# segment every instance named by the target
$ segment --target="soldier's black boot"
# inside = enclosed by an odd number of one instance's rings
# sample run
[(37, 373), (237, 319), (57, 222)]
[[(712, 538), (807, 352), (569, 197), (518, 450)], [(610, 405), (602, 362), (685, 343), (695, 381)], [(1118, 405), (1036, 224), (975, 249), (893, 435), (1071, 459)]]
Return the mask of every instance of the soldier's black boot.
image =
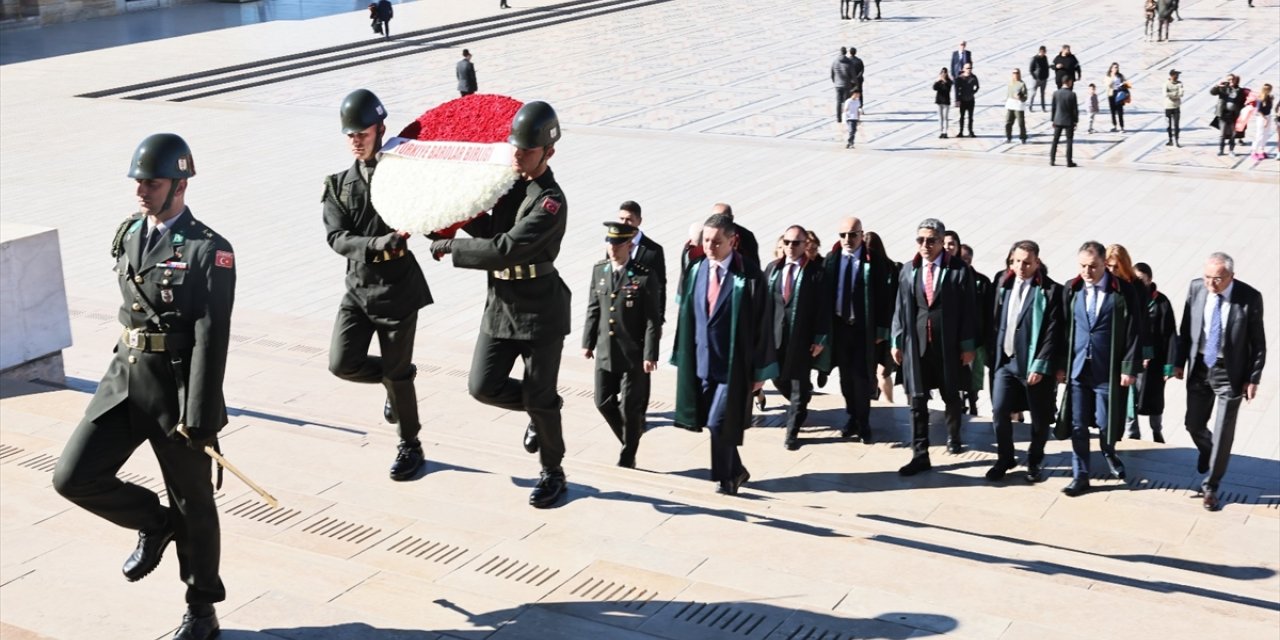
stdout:
[(534, 424), (531, 420), (527, 426), (523, 438), (523, 446), (526, 451), (531, 454), (537, 453), (539, 449), (539, 446), (536, 429)]
[(220, 636), (220, 628), (213, 605), (206, 605), (190, 604), (181, 624), (174, 635), (172, 640), (214, 640)]
[(420, 441), (415, 440), (411, 442), (403, 441), (399, 444), (397, 455), (390, 470), (390, 479), (398, 481), (403, 481), (412, 479), (424, 462), (424, 456)]
[(541, 473), (538, 481), (529, 498), (529, 504), (536, 508), (542, 509), (554, 506), (567, 491), (567, 482), (566, 477), (561, 466), (550, 469), (544, 469)]
[(167, 519), (165, 523), (160, 529), (153, 531), (140, 531), (138, 543), (135, 549), (125, 562), (121, 570), (129, 582), (140, 580), (154, 570), (161, 561), (164, 550), (174, 537), (174, 530)]

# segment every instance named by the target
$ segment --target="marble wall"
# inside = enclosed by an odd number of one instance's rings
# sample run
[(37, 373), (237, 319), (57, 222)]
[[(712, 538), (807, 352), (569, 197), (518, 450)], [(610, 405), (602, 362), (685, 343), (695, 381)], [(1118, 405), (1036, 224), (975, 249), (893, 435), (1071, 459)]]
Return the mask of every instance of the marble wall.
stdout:
[(25, 364), (60, 355), (62, 349), (71, 346), (72, 340), (57, 230), (38, 226), (0, 222), (0, 371), (10, 370)]

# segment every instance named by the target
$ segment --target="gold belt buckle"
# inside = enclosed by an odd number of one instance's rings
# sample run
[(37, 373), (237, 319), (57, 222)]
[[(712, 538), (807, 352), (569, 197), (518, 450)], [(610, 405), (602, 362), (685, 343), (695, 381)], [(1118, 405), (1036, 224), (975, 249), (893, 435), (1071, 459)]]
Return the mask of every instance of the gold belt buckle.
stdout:
[(141, 331), (134, 329), (126, 330), (126, 344), (131, 348), (141, 350)]

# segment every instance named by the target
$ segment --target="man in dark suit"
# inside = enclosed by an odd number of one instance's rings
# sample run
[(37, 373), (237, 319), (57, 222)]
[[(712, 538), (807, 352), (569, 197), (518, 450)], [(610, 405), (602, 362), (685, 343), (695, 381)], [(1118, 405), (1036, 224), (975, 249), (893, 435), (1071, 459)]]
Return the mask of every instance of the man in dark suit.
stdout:
[(378, 0), (375, 11), (378, 18), (382, 24), (383, 32), (386, 39), (390, 39), (390, 28), (389, 24), (394, 14), (393, 6), (390, 0)]
[[(967, 42), (961, 41), (958, 46), (957, 50), (952, 52), (950, 60), (950, 70), (953, 80), (961, 75), (965, 65), (972, 65), (972, 54), (967, 48)], [(956, 100), (959, 102), (960, 96), (959, 91), (957, 86)]]
[(636, 232), (629, 242), (631, 260), (643, 265), (651, 276), (656, 279), (659, 289), (659, 307), (665, 309), (667, 277), (665, 262), (665, 253), (663, 247), (640, 229), (642, 222), (641, 207), (638, 203), (629, 200), (621, 203), (618, 215), (618, 221), (634, 228)]
[(917, 256), (901, 270), (891, 335), (893, 359), (903, 367), (903, 385), (911, 398), (913, 459), (899, 470), (900, 475), (909, 476), (930, 469), (928, 402), (931, 390), (937, 389), (945, 404), (948, 430), (948, 451), (955, 454), (962, 451), (960, 428), (963, 409), (961, 393), (967, 386), (962, 369), (973, 362), (977, 343), (977, 303), (967, 265), (943, 251), (942, 242), (945, 226), (938, 219), (928, 218), (918, 225), (916, 241), (919, 248)]
[(1066, 158), (1068, 167), (1074, 167), (1078, 165), (1072, 161), (1072, 155), (1074, 130), (1078, 122), (1079, 116), (1077, 98), (1072, 88), (1075, 80), (1068, 78), (1061, 83), (1061, 87), (1053, 95), (1051, 106), (1054, 131), (1050, 161), (1051, 166), (1055, 166), (1059, 140), (1064, 132), (1066, 136)]
[[(1204, 509), (1215, 511), (1222, 508), (1216, 491), (1227, 469), (1241, 400), (1251, 401), (1255, 398), (1266, 356), (1262, 297), (1257, 290), (1234, 277), (1234, 260), (1220, 251), (1211, 255), (1205, 263), (1203, 280), (1191, 281), (1180, 326), (1178, 358), (1175, 375), (1183, 379), (1188, 364), (1186, 427), (1199, 452), (1197, 472), (1207, 475), (1202, 485)], [(1216, 404), (1216, 417), (1212, 431), (1207, 426)]]
[(1001, 480), (1016, 465), (1011, 414), (1029, 409), (1032, 421), (1031, 443), (1028, 454), (1026, 480), (1033, 483), (1043, 481), (1041, 469), (1045, 446), (1054, 416), (1057, 376), (1061, 362), (1062, 287), (1041, 271), (1038, 245), (1029, 239), (1015, 243), (1008, 274), (1001, 279), (991, 307), (984, 308), (993, 329), (987, 333), (987, 351), (992, 359), (993, 377), (992, 395), (994, 427), (997, 441), (998, 462), (985, 474), (989, 481)]
[[(217, 447), (217, 433), (228, 423), (223, 391), (236, 279), (234, 254), (230, 243), (194, 217), (185, 203), (188, 180), (196, 174), (191, 150), (181, 136), (165, 133), (148, 136), (136, 149), (128, 173), (141, 209), (118, 226), (111, 249), (122, 302), (118, 315), (122, 331), (109, 367), (56, 464), (53, 489), (76, 505), (116, 525), (138, 531), (138, 544), (121, 569), (129, 582), (140, 580), (157, 567), (169, 542), (177, 542), (178, 574), (186, 586), (187, 613), (173, 638), (177, 640), (210, 640), (220, 634), (213, 604), (225, 600), (225, 589), (219, 575), (221, 537), (207, 446)], [(162, 505), (155, 490), (118, 478), (121, 467), (143, 443), (148, 443), (162, 469), (167, 505)]]
[(964, 137), (964, 127), (967, 115), (969, 133), (967, 137), (975, 137), (973, 129), (977, 93), (980, 89), (980, 83), (977, 76), (973, 74), (971, 64), (967, 63), (961, 68), (961, 73), (954, 78), (954, 82), (959, 112), (959, 132), (956, 137)]
[(843, 115), (842, 111), (844, 102), (848, 99), (851, 90), (853, 78), (847, 48), (841, 47), (839, 56), (832, 62), (830, 73), (836, 96), (836, 114), (837, 122), (843, 122)]
[[(753, 233), (735, 221), (734, 225), (735, 233), (734, 237), (735, 243), (734, 249), (741, 257), (746, 268), (758, 276), (761, 271), (761, 264), (758, 241)], [(712, 210), (712, 215), (726, 215), (731, 220), (735, 220), (731, 205), (724, 203), (715, 203)]]
[(861, 95), (862, 104), (866, 105), (866, 95), (864, 85), (865, 64), (863, 60), (857, 56), (857, 48), (850, 46), (848, 50), (849, 72), (851, 80), (850, 94), (858, 91)]
[(822, 265), (806, 258), (807, 231), (802, 227), (793, 224), (783, 234), (783, 257), (769, 263), (763, 274), (770, 296), (773, 312), (770, 320), (770, 333), (777, 353), (778, 373), (773, 379), (774, 387), (789, 401), (784, 445), (789, 451), (799, 448), (798, 433), (806, 421), (812, 392), (810, 373), (814, 360), (823, 352), (828, 340), (830, 315), (822, 304)]
[(1062, 491), (1073, 498), (1090, 490), (1090, 426), (1096, 425), (1100, 428), (1099, 446), (1114, 478), (1125, 480), (1125, 467), (1115, 452), (1115, 444), (1122, 436), (1128, 408), (1128, 391), (1142, 365), (1140, 354), (1140, 324), (1146, 313), (1145, 307), (1128, 281), (1109, 275), (1105, 265), (1106, 250), (1099, 242), (1085, 242), (1078, 253), (1079, 275), (1064, 286), (1063, 312), (1066, 326), (1066, 394), (1059, 413), (1055, 433), (1060, 439), (1070, 434), (1073, 450), (1073, 480)]
[(707, 219), (702, 236), (705, 258), (694, 262), (682, 277), (688, 282), (679, 303), (677, 331), (671, 362), (677, 369), (675, 424), (687, 428), (706, 426), (711, 432), (711, 479), (717, 482), (719, 492), (734, 496), (750, 476), (737, 453), (745, 430), (751, 425), (751, 395), (762, 388), (764, 381), (776, 377), (777, 367), (768, 325), (770, 299), (759, 271), (749, 271), (734, 251), (736, 229), (731, 217), (718, 213)]
[[(347, 259), (346, 293), (340, 305), (331, 341), (329, 369), (335, 376), (352, 382), (383, 384), (387, 391), (383, 414), (386, 421), (397, 425), (400, 442), (389, 476), (399, 481), (411, 479), (424, 462), (418, 434), (421, 430), (414, 381), (417, 369), (411, 362), (419, 309), (433, 302), (428, 286), (415, 256), (407, 247), (409, 233), (392, 229), (381, 219), (371, 203), (370, 186), (385, 128), (386, 109), (373, 93), (361, 88), (346, 97), (340, 109), (342, 131), (348, 138), (356, 162), (345, 171), (326, 178), (323, 200), (323, 219), (330, 248)], [(379, 339), (380, 356), (371, 356), (368, 352), (373, 336)]]
[(465, 96), (473, 94), (478, 90), (478, 86), (474, 64), (470, 61), (472, 57), (468, 49), (463, 49), (461, 58), (456, 65), (456, 70), (457, 88), (461, 96)]
[(650, 375), (656, 368), (664, 309), (660, 306), (660, 281), (641, 263), (630, 256), (631, 239), (639, 232), (635, 227), (619, 222), (606, 222), (607, 258), (595, 264), (591, 272), (585, 328), (583, 332), (583, 357), (595, 360), (595, 400), (597, 408), (622, 445), (618, 467), (635, 468), (638, 443), (643, 434), (650, 389)]
[(824, 313), (830, 316), (830, 345), (818, 358), (817, 367), (823, 375), (839, 367), (841, 391), (848, 418), (842, 430), (843, 437), (860, 439), (864, 444), (872, 444), (873, 438), (869, 417), (877, 364), (876, 345), (888, 339), (892, 322), (894, 301), (890, 291), (891, 279), (897, 277), (891, 266), (872, 261), (864, 241), (863, 225), (857, 217), (848, 217), (841, 221), (839, 228), (839, 247), (827, 256), (823, 265)]

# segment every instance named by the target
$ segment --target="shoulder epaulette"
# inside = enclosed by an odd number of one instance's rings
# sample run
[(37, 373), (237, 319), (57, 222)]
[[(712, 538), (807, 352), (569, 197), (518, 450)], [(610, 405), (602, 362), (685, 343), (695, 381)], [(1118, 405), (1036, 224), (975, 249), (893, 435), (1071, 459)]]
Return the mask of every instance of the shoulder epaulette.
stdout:
[(111, 251), (112, 258), (118, 258), (123, 252), (123, 240), (130, 227), (142, 217), (138, 214), (133, 214), (120, 223), (114, 236)]

